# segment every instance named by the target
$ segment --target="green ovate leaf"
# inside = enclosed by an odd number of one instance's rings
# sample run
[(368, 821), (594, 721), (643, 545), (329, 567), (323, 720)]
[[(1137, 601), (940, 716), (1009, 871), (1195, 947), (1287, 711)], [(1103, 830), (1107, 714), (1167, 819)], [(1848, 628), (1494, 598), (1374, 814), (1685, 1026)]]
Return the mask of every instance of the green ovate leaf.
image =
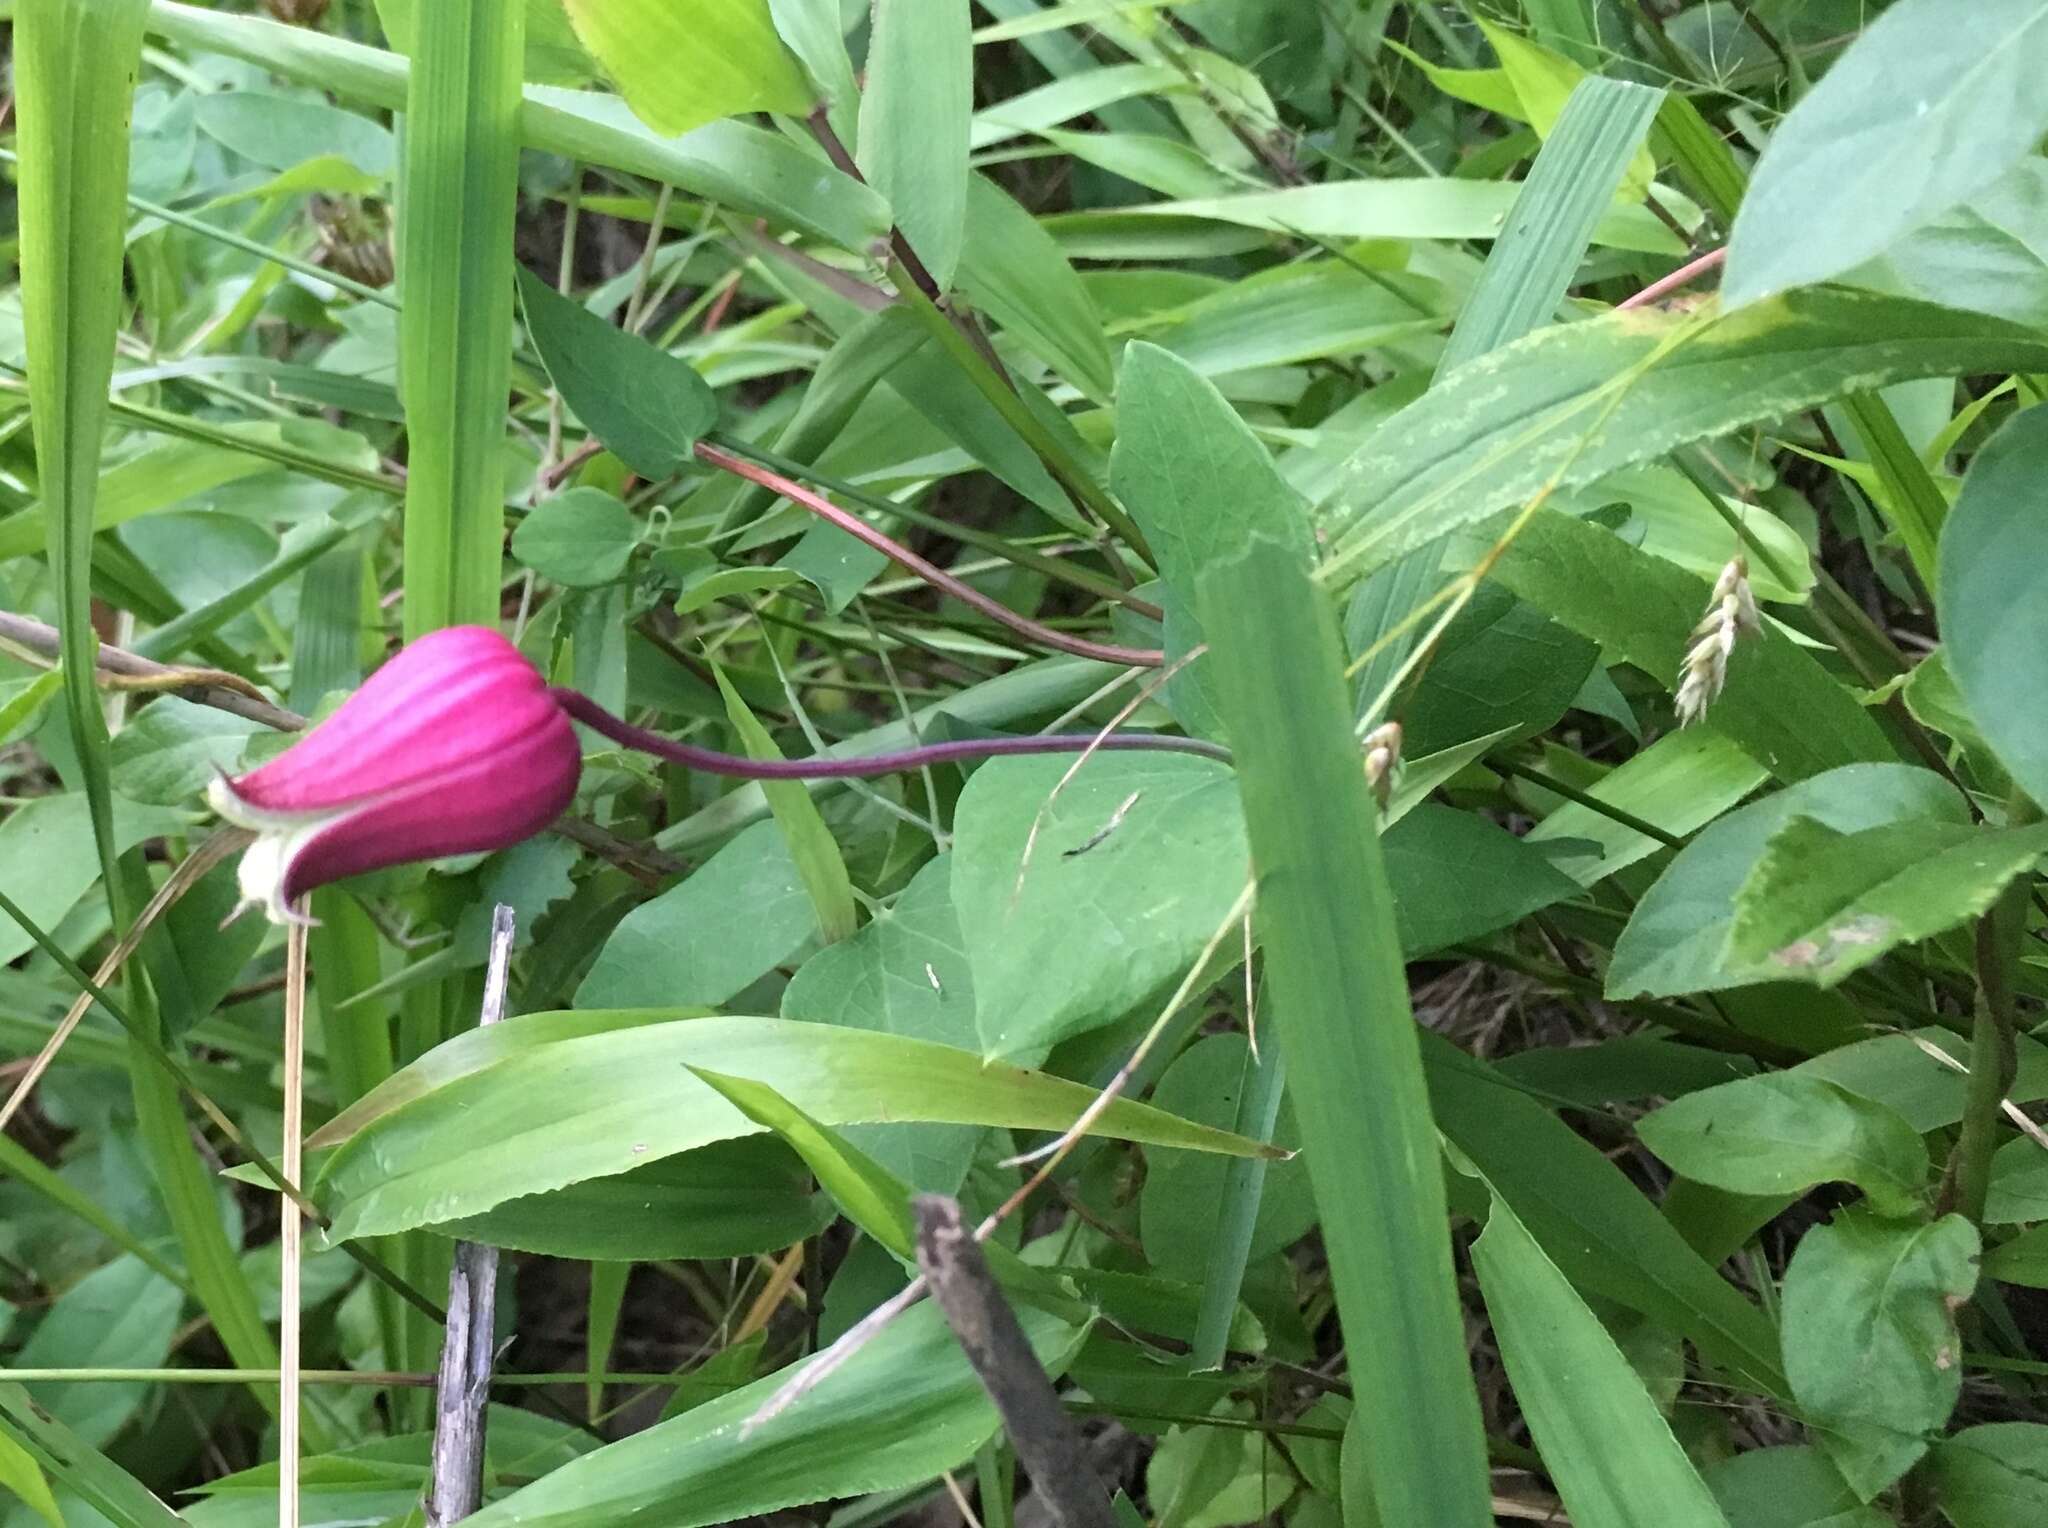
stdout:
[(1774, 130), (1734, 223), (1723, 290), (1730, 306), (1748, 304), (1791, 287), (1827, 280), (1884, 251), (1894, 241), (1987, 188), (2048, 131), (2048, 102), (2034, 85), (2048, 69), (2048, 5), (2041, 0), (1980, 0), (1964, 17), (1943, 0), (1903, 0), (1876, 19)]
[[(67, 793), (30, 801), (14, 808), (0, 824), (0, 866), (35, 868), (32, 876), (15, 871), (2, 889), (44, 930), (53, 929), (99, 879), (90, 810), (83, 794)], [(190, 820), (187, 814), (116, 800), (112, 814), (113, 846), (122, 853), (148, 838), (182, 831)], [(30, 934), (7, 919), (0, 921), (0, 960), (11, 962), (36, 946)]]
[(2024, 1136), (2007, 1143), (1993, 1155), (1990, 1186), (1984, 1217), (1985, 1224), (2015, 1224), (2048, 1221), (2048, 1151)]
[(1727, 1528), (1721, 1512), (1632, 1366), (1606, 1329), (1503, 1202), (1495, 1198), (1485, 1231), (1474, 1244), (1471, 1255), (1506, 1370), (1542, 1458), (1574, 1523), (1590, 1528), (1630, 1528), (1651, 1521), (1695, 1528)]
[(1733, 1528), (1895, 1528), (1894, 1518), (1877, 1510), (1860, 1506), (1856, 1496), (1820, 1449), (1801, 1444), (1752, 1449), (1714, 1461), (1701, 1472)]
[(1869, 1501), (1928, 1451), (1927, 1437), (1945, 1424), (1960, 1392), (1962, 1365), (1954, 1308), (1969, 1297), (1977, 1281), (1978, 1234), (1964, 1218), (1951, 1214), (1930, 1225), (1883, 1221), (1865, 1213), (1845, 1212), (1802, 1237), (1785, 1275), (1782, 1298), (1786, 1368), (1796, 1400), (1818, 1443), (1862, 1501)]
[(114, 737), (109, 753), (114, 788), (121, 796), (151, 805), (170, 806), (186, 803), (200, 795), (216, 774), (234, 772), (251, 738), (267, 731), (254, 722), (214, 708), (197, 705), (175, 696), (164, 696), (149, 704)]
[(1794, 1071), (1745, 1078), (1686, 1095), (1645, 1116), (1636, 1126), (1642, 1141), (1680, 1175), (1730, 1192), (1755, 1195), (1795, 1194), (1827, 1181), (1847, 1181), (1864, 1190), (1879, 1213), (1897, 1216), (1913, 1214), (1926, 1190), (1929, 1168), (1928, 1152), (1915, 1126), (1885, 1106), (1817, 1076)]
[(1928, 820), (1906, 821), (1845, 833), (1807, 817), (1795, 815), (1776, 831), (1738, 893), (1728, 949), (1732, 963), (1772, 967), (1785, 976), (1832, 987), (1896, 946), (1933, 936), (1985, 912), (2008, 882), (2048, 850), (2048, 825), (2005, 830)]
[(1412, 958), (1490, 933), (1577, 893), (1577, 884), (1551, 866), (1537, 850), (1480, 815), (1425, 802), (1385, 832), (1383, 843), (1388, 878), (1395, 895), (1396, 926), (1403, 955)]
[(2033, 407), (2013, 417), (1977, 454), (1943, 530), (1940, 546), (1939, 602), (1946, 663), (1978, 729), (2013, 779), (2037, 801), (2048, 801), (2048, 718), (2038, 701), (2048, 677), (2048, 407)]
[(1993, 1248), (1984, 1260), (1984, 1275), (1999, 1281), (2036, 1289), (2048, 1289), (2048, 1225), (2038, 1225)]
[(676, 887), (633, 910), (617, 925), (576, 994), (577, 1006), (589, 1008), (648, 1007), (723, 1003), (795, 953), (818, 932), (815, 907), (778, 824), (765, 821), (745, 830)]
[(2048, 1426), (2024, 1421), (1993, 1423), (1967, 1428), (1935, 1445), (1928, 1470), (1945, 1514), (1955, 1528), (2029, 1528), (2048, 1514)]
[(1242, 817), (1229, 768), (1209, 760), (1183, 755), (1096, 754), (1053, 796), (1074, 761), (1062, 758), (996, 760), (977, 768), (956, 809), (951, 892), (972, 971), (982, 1046), (992, 1056), (1036, 1058), (1058, 1039), (1115, 1021), (1149, 998), (1163, 995), (1200, 953), (1236, 900), (1249, 874)]
[[(1632, 547), (1619, 536), (1557, 510), (1544, 509), (1530, 519), (1500, 557), (1493, 575), (1506, 587), (1601, 646), (1609, 662), (1626, 661), (1646, 671), (1675, 694), (1686, 648), (1710, 596), (1710, 581)], [(1762, 635), (1740, 641), (1729, 661), (1725, 686), (1708, 710), (1704, 724), (1724, 734), (1783, 781), (1795, 781), (1841, 765), (1892, 758), (1895, 750), (1863, 706), (1808, 652), (1768, 623)], [(1486, 555), (1479, 532), (1453, 543), (1453, 554), (1470, 562)]]
[(511, 538), (511, 551), (517, 560), (549, 580), (568, 587), (593, 587), (610, 583), (623, 573), (639, 541), (639, 528), (623, 502), (598, 488), (576, 487), (545, 500), (520, 521)]
[[(177, 1286), (136, 1258), (124, 1256), (86, 1275), (51, 1304), (12, 1362), (18, 1368), (52, 1368), (147, 1367), (162, 1363), (170, 1351), (185, 1297)], [(149, 1390), (143, 1383), (88, 1383), (30, 1385), (35, 1403), (89, 1446), (102, 1446), (111, 1440), (144, 1402)]]
[(397, 172), (396, 140), (388, 129), (362, 116), (319, 101), (298, 100), (264, 92), (241, 90), (197, 95), (192, 103), (192, 119), (199, 130), (258, 165), (281, 172), (323, 156), (337, 156), (377, 182), (388, 184)]
[(1807, 816), (1843, 834), (1921, 817), (1962, 824), (1969, 820), (1963, 799), (1933, 772), (1899, 764), (1866, 764), (1828, 771), (1733, 811), (1702, 831), (1671, 863), (1643, 897), (1617, 942), (1607, 976), (1608, 997), (1664, 996), (1745, 985), (1783, 977), (1781, 968), (1731, 962), (1727, 950), (1736, 897), (1776, 832), (1795, 816)]
[[(1571, 705), (1599, 657), (1596, 645), (1503, 587), (1491, 582), (1484, 584), (1440, 636), (1425, 676), (1402, 715), (1404, 756), (1421, 757), (1487, 734), (1532, 735), (1554, 725)], [(1394, 569), (1385, 569), (1358, 587), (1347, 615), (1347, 639), (1360, 653), (1377, 641), (1381, 626), (1369, 595)], [(1367, 672), (1356, 691), (1360, 714), (1378, 699), (1377, 673)]]
[(636, 115), (662, 137), (677, 137), (716, 119), (764, 110), (801, 116), (814, 104), (801, 71), (777, 34), (764, 0), (561, 0), (578, 39), (612, 79)]
[[(951, 856), (942, 856), (924, 867), (898, 897), (849, 939), (816, 953), (799, 968), (782, 995), (783, 1018), (896, 1034), (969, 1049), (979, 1044), (972, 976), (951, 895)], [(916, 1188), (928, 1192), (957, 1193), (985, 1131), (975, 1125), (901, 1124), (848, 1126), (845, 1139)]]
[(2037, 156), (2022, 160), (1986, 190), (1906, 235), (1860, 273), (1868, 285), (1881, 285), (1887, 276), (1896, 279), (1909, 295), (2038, 327), (2048, 324), (2048, 170), (2048, 160)]
[(717, 423), (718, 402), (700, 374), (686, 362), (609, 323), (522, 269), (518, 281), (529, 334), (567, 406), (617, 457), (642, 476), (659, 479), (673, 475), (689, 460), (697, 440)]

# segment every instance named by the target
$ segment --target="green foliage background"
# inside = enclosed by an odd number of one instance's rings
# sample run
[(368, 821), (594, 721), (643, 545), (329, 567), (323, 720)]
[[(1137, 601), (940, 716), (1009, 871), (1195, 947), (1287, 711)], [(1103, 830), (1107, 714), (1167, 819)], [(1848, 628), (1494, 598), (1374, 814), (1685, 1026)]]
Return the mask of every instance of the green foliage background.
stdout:
[[(993, 1528), (1044, 1509), (938, 1312), (916, 1306), (765, 1422), (792, 1375), (907, 1284), (914, 1190), (994, 1211), (1104, 1089), (1121, 1094), (991, 1239), (994, 1266), (1091, 1449), (1072, 1477), (1160, 1528), (1571, 1522), (2016, 1528), (2048, 1520), (2048, 1156), (2040, 803), (2048, 799), (2048, 0), (377, 0), (270, 0), (265, 13), (157, 0), (14, 0), (0, 366), (0, 1013), (10, 1104), (0, 1169), (0, 1521), (274, 1524), (281, 1474), (300, 1479), (301, 1522), (422, 1522), (442, 1295), (456, 1238), (505, 1249), (482, 1524), (908, 1521), (968, 1504)], [(865, 783), (735, 784), (588, 741), (577, 803), (555, 830), (497, 854), (378, 872), (313, 896), (304, 1201), (319, 1220), (295, 1313), (279, 1308), (285, 935), (244, 918), (203, 801), (208, 780), (269, 758), (408, 638), (454, 623), (498, 624), (545, 675), (662, 734), (756, 758), (843, 757), (984, 736), (1134, 727), (1227, 744), (1232, 761), (1160, 752), (943, 764)], [(477, 1028), (492, 907), (517, 915), (506, 1022)], [(303, 1457), (279, 1464), (279, 1336), (304, 1333)]]

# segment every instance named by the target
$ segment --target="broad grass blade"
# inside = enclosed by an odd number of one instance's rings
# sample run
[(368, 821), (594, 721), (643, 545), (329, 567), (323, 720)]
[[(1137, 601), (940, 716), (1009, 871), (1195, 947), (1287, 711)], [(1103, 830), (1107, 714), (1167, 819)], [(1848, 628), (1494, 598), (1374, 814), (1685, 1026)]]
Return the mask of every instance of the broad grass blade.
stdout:
[(449, 624), (495, 623), (502, 563), (502, 457), (513, 317), (513, 254), (525, 9), (521, 0), (456, 0), (421, 9), (407, 94), (404, 151), (399, 189), (400, 373), (409, 442), (405, 535), (405, 631), (408, 639)]
[(1304, 563), (1277, 543), (1256, 537), (1242, 556), (1213, 565), (1199, 580), (1199, 613), (1211, 647), (1227, 729), (1233, 739), (1259, 890), (1259, 916), (1275, 1019), (1322, 1222), (1357, 1398), (1352, 1445), (1362, 1447), (1381, 1522), (1457, 1527), (1490, 1523), (1485, 1440), (1467, 1362), (1439, 1156), (1370, 794), (1355, 743), (1334, 622)]

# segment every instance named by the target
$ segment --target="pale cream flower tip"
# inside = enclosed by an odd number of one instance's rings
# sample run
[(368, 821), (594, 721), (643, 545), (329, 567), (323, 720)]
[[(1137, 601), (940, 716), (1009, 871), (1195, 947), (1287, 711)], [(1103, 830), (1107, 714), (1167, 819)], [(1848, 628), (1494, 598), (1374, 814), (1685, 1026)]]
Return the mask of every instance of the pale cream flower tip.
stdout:
[(1705, 616), (1692, 631), (1693, 641), (1683, 660), (1675, 702), (1676, 717), (1681, 728), (1700, 720), (1725, 686), (1729, 660), (1740, 637), (1762, 635), (1761, 615), (1747, 577), (1746, 561), (1738, 555), (1725, 565), (1716, 580)]
[(1402, 729), (1400, 723), (1390, 721), (1374, 729), (1363, 740), (1365, 773), (1369, 785), (1382, 811), (1389, 806), (1394, 774), (1399, 765), (1402, 743)]

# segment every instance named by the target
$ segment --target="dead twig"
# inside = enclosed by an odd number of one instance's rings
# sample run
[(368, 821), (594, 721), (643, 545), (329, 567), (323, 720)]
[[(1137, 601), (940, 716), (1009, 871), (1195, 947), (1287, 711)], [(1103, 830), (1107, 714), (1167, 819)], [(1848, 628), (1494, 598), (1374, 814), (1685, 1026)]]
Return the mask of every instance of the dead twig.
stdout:
[(1090, 1466), (1081, 1434), (1063, 1408), (1019, 1321), (997, 1285), (975, 1237), (965, 1227), (958, 1201), (943, 1195), (919, 1195), (915, 1201), (918, 1264), (939, 1307), (974, 1372), (995, 1405), (1017, 1457), (1030, 1476), (1034, 1490), (1059, 1528), (1116, 1528), (1109, 1493)]
[[(143, 687), (167, 690), (182, 697), (283, 731), (304, 728), (306, 718), (270, 702), (245, 680), (223, 671), (167, 665), (103, 643), (98, 647), (95, 662), (102, 683), (125, 688)], [(0, 642), (52, 660), (59, 656), (59, 634), (56, 628), (22, 615), (0, 611)]]
[[(476, 1511), (481, 1503), (488, 1395), (495, 1355), (494, 1320), (498, 1249), (466, 1241), (457, 1241), (449, 1280), (448, 1317), (437, 1380), (436, 1411), (429, 1486), (423, 1505), (426, 1528), (445, 1528)], [(515, 926), (513, 908), (499, 903), (494, 910), (480, 1028), (502, 1020)]]

